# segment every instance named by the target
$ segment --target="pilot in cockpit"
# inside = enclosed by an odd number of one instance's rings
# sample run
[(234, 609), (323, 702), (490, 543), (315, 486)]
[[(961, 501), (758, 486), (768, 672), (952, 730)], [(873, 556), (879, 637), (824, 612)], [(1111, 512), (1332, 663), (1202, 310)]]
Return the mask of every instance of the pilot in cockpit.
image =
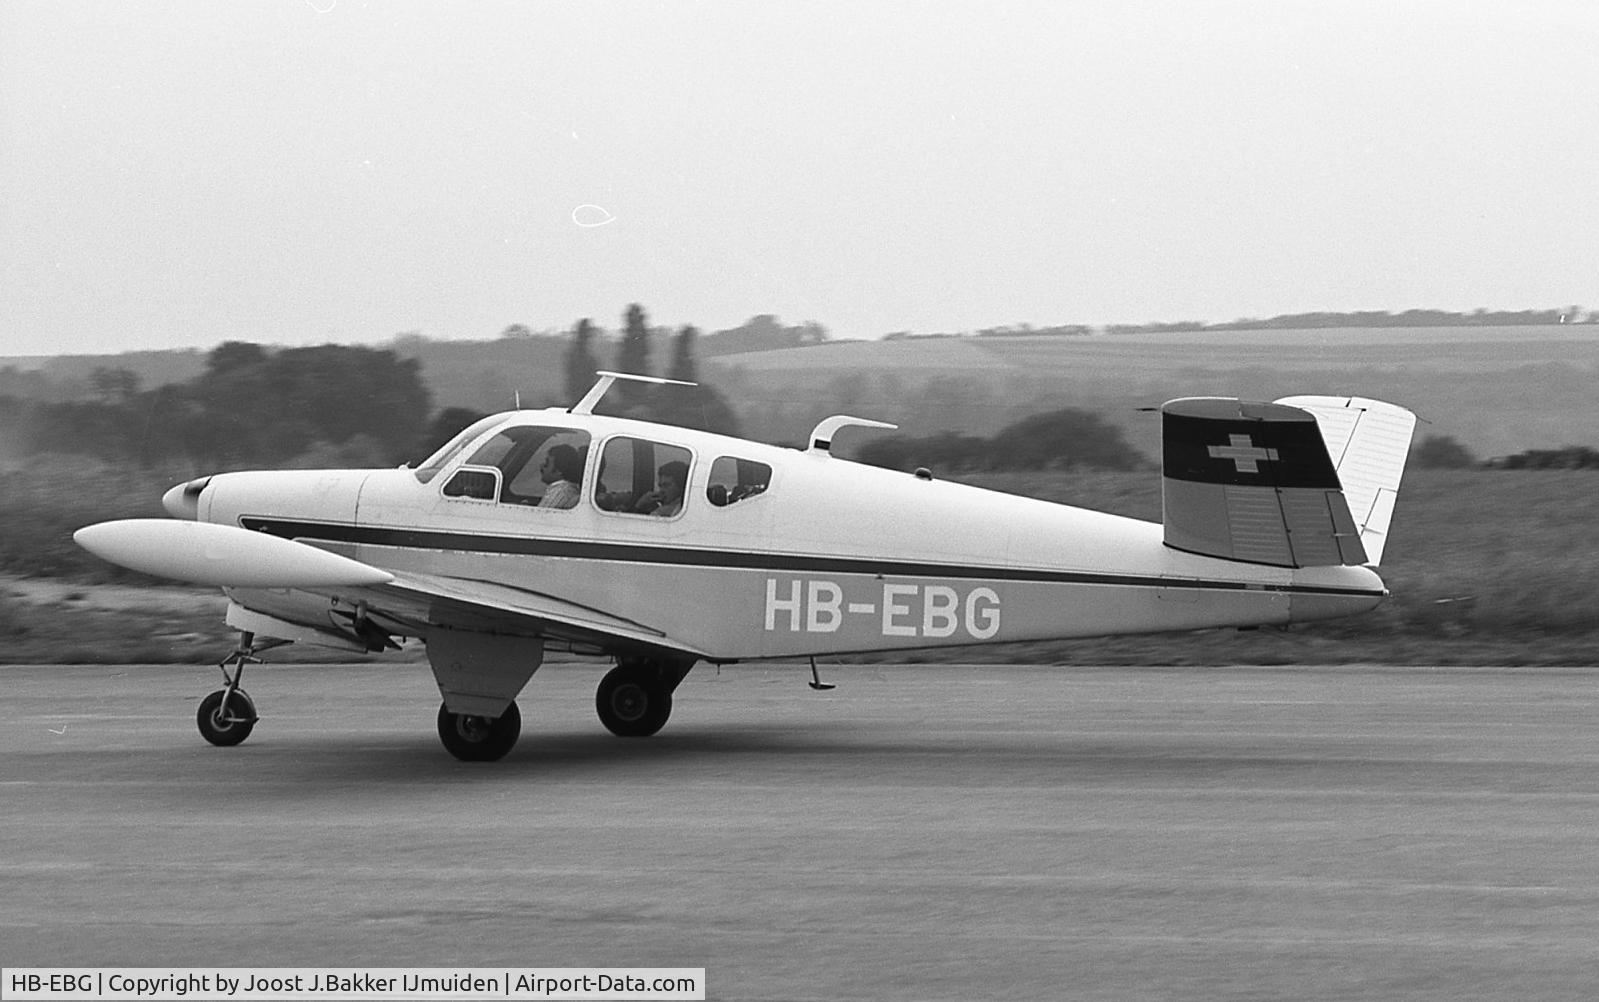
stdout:
[(558, 444), (550, 447), (540, 470), (541, 478), (548, 487), (538, 505), (542, 508), (570, 509), (576, 506), (580, 498), (580, 483), (582, 475), (581, 457), (576, 448), (566, 444)]

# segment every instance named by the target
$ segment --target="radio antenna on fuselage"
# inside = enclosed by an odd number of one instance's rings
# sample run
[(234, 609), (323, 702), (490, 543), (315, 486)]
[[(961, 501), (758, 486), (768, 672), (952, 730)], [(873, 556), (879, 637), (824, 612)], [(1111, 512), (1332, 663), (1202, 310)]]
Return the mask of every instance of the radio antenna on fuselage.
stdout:
[(823, 419), (813, 430), (810, 437), (810, 445), (806, 452), (813, 454), (830, 455), (832, 439), (840, 428), (851, 426), (897, 430), (898, 426), (890, 423), (844, 415), (836, 415)]
[(660, 385), (697, 386), (697, 383), (650, 376), (622, 373), (604, 370), (600, 370), (595, 373), (599, 377), (594, 385), (580, 401), (569, 409), (570, 414), (591, 414), (596, 406), (617, 379)]

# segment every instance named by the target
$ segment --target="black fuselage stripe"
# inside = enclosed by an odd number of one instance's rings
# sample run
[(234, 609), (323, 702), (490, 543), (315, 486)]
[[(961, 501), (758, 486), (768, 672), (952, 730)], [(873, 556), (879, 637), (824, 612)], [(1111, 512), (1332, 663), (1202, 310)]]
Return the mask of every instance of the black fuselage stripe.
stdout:
[(244, 528), (286, 538), (395, 548), (657, 564), (790, 573), (863, 574), (981, 580), (1239, 591), (1257, 590), (1292, 593), (1379, 597), (1385, 593), (1379, 590), (1339, 588), (1213, 580), (1173, 580), (1156, 576), (1048, 570), (753, 552), (747, 551), (605, 543), (534, 537), (449, 532), (289, 520), (244, 515), (239, 522)]

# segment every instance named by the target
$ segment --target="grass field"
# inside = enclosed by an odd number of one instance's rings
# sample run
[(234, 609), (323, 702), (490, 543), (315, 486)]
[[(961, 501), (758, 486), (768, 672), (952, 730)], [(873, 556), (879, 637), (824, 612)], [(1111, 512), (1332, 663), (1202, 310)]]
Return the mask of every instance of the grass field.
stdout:
[[(1225, 631), (1160, 638), (1124, 638), (1050, 645), (1049, 656), (1081, 663), (1249, 663), (1360, 662), (1407, 664), (1584, 665), (1599, 663), (1599, 545), (1593, 534), (1599, 523), (1599, 474), (1581, 471), (1422, 471), (1406, 474), (1381, 572), (1393, 596), (1373, 614), (1283, 631), (1263, 631), (1246, 635)], [(1159, 521), (1160, 507), (1158, 477), (1136, 474), (996, 474), (971, 481), (982, 486)]]
[[(1599, 544), (1599, 474), (1579, 471), (1412, 471), (1402, 491), (1382, 572), (1394, 596), (1371, 615), (1282, 631), (1234, 631), (961, 649), (927, 655), (944, 661), (1007, 660), (1089, 664), (1371, 663), (1557, 665), (1599, 663)], [(224, 602), (214, 590), (174, 588), (104, 564), (74, 546), (70, 532), (88, 523), (112, 518), (160, 515), (158, 496), (185, 473), (140, 473), (60, 463), (49, 477), (7, 476), (0, 499), (0, 663), (217, 661), (233, 639), (220, 620)], [(973, 475), (976, 485), (1157, 521), (1160, 517), (1159, 479), (1155, 473), (1055, 473)], [(348, 656), (302, 648), (287, 659)]]

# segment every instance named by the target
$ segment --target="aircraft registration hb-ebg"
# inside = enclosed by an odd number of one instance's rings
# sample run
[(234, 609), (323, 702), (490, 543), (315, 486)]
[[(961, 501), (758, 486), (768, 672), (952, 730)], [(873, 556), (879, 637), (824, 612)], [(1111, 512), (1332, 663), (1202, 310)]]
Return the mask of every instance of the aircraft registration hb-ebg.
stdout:
[(123, 519), (82, 528), (74, 538), (103, 559), (150, 574), (223, 587), (241, 644), (221, 665), (225, 685), (199, 704), (198, 728), (215, 745), (237, 745), (257, 723), (255, 705), (239, 686), (245, 664), (268, 648), (297, 640), (376, 652), (420, 638), (442, 695), (437, 728), (446, 748), (461, 760), (499, 760), (521, 731), (517, 697), (550, 649), (615, 658), (595, 697), (602, 724), (622, 737), (652, 735), (668, 721), (674, 691), (696, 663), (811, 657), (820, 655), (1307, 622), (1369, 611), (1388, 594), (1377, 572), (1416, 418), (1402, 407), (1360, 398), (1301, 396), (1260, 404), (1220, 398), (1182, 398), (1163, 405), (1163, 525), (857, 464), (830, 455), (833, 436), (847, 426), (893, 427), (843, 415), (821, 421), (803, 451), (593, 412), (616, 378), (661, 380), (604, 372), (575, 407), (505, 412), (473, 423), (415, 469), (223, 473), (177, 485), (162, 500), (173, 519)]

